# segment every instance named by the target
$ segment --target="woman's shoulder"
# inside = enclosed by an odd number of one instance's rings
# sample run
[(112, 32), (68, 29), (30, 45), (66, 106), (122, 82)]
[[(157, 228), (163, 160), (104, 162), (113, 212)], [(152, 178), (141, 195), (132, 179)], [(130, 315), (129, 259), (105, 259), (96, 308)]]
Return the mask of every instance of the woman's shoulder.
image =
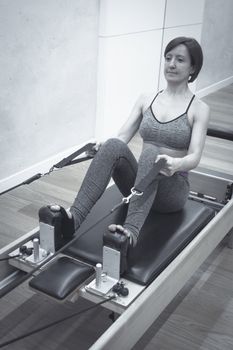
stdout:
[(144, 110), (148, 109), (156, 95), (156, 93), (149, 92), (145, 92), (141, 94), (139, 98), (141, 106), (142, 106), (143, 111), (146, 111)]
[(195, 101), (195, 108), (196, 108), (198, 112), (208, 113), (210, 110), (210, 109), (209, 105), (202, 100), (197, 96), (194, 97), (196, 97), (194, 101)]
[(206, 103), (198, 97), (196, 95), (194, 101), (193, 105), (193, 109), (195, 117), (197, 120), (200, 119), (204, 120), (202, 119), (209, 120), (210, 108), (207, 103)]

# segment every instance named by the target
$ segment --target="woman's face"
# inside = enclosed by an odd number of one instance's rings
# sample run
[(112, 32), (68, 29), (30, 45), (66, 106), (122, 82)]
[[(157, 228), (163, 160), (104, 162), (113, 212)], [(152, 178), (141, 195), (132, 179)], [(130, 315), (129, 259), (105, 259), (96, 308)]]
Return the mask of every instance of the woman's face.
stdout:
[(190, 76), (194, 71), (193, 67), (191, 64), (191, 59), (188, 50), (186, 46), (182, 44), (180, 44), (167, 53), (165, 57), (164, 73), (165, 77), (168, 82), (178, 82), (176, 83), (184, 82), (188, 82)]

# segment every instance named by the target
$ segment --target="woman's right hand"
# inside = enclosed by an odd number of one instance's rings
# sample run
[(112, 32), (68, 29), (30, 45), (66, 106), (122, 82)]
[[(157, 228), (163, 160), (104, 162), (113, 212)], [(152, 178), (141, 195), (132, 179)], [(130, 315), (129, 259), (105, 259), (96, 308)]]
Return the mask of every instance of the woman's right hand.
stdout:
[(97, 152), (98, 152), (101, 147), (103, 143), (104, 142), (97, 141), (99, 142), (96, 142), (94, 146), (93, 145), (92, 149), (87, 152), (88, 156), (93, 157), (94, 157)]
[(89, 150), (85, 152), (86, 156), (90, 157), (94, 157), (95, 155), (99, 150), (103, 143), (104, 142), (96, 142), (93, 147)]
[(93, 150), (96, 152), (98, 152), (101, 147), (103, 143), (104, 142), (98, 141), (97, 141), (95, 145), (94, 147), (93, 145)]

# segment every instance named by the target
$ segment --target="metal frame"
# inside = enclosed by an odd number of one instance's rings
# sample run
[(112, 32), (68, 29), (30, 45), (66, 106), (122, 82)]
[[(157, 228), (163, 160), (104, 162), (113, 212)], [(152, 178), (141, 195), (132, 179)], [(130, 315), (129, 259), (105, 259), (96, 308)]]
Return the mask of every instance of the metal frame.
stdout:
[(131, 349), (156, 319), (181, 289), (193, 274), (206, 259), (231, 229), (232, 227), (233, 198), (207, 225), (193, 240), (172, 262), (145, 290), (134, 302), (94, 344), (90, 348), (90, 350), (117, 350), (120, 348), (126, 350)]
[[(36, 228), (30, 231), (14, 241), (4, 247), (0, 249), (0, 257), (3, 258), (8, 257), (10, 253), (31, 239), (39, 236), (39, 227), (36, 227)], [(3, 287), (4, 283), (3, 281), (6, 280), (13, 272), (15, 275), (16, 269), (7, 262), (5, 264), (1, 262), (0, 277), (0, 292)]]

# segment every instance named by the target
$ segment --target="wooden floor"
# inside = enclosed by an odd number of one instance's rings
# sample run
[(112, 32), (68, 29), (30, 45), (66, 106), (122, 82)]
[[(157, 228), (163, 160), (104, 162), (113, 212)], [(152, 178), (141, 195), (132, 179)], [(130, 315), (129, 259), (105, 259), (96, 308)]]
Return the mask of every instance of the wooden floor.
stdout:
[[(233, 252), (222, 242), (175, 298), (132, 350), (229, 350), (233, 349)], [(49, 203), (59, 203), (66, 207), (70, 205), (80, 185), (89, 163), (85, 162), (56, 172), (28, 186), (21, 187), (0, 197), (0, 247), (5, 245), (38, 225), (38, 209), (43, 205)], [(0, 343), (17, 335), (91, 305), (88, 301), (82, 299), (74, 304), (68, 303), (57, 303), (43, 296), (34, 294), (25, 283), (0, 300)], [(112, 322), (109, 318), (109, 312), (101, 307), (97, 308), (83, 315), (4, 348), (12, 350), (18, 349), (37, 350), (86, 350), (97, 339)], [(208, 137), (200, 166), (208, 165), (210, 169), (220, 170), (233, 175), (232, 143), (227, 141)], [(233, 86), (229, 86), (216, 93), (209, 95), (204, 99), (211, 105), (211, 119), (222, 120), (231, 129), (233, 125), (233, 104), (232, 100)], [(140, 142), (137, 137), (132, 141), (131, 146), (137, 156), (140, 151)]]

